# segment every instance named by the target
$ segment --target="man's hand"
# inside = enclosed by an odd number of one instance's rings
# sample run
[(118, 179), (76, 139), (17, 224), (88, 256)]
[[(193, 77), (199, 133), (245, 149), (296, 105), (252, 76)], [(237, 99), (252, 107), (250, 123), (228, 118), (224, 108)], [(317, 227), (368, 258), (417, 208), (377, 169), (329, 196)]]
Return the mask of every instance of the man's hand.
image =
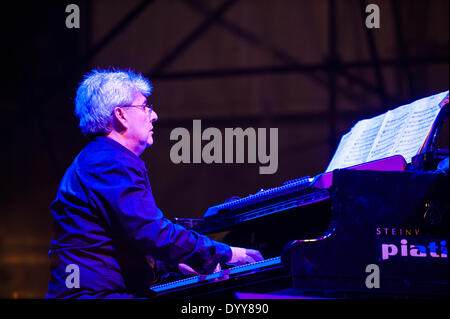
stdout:
[(264, 259), (260, 252), (256, 250), (236, 247), (231, 247), (232, 253), (232, 255), (231, 259), (226, 263), (233, 265), (240, 265), (248, 263), (253, 263), (255, 262), (264, 260)]
[[(230, 247), (232, 251), (232, 255), (231, 259), (226, 263), (232, 265), (242, 265), (248, 263), (252, 263), (264, 260), (264, 259), (260, 252), (256, 250), (236, 247)], [(202, 275), (186, 264), (180, 263), (178, 267), (181, 273), (185, 275)], [(221, 270), (221, 265), (217, 263), (216, 269), (215, 267), (214, 273)]]
[[(194, 270), (194, 269), (187, 265), (182, 263), (178, 264), (178, 266), (181, 273), (185, 275), (202, 275)], [(221, 268), (220, 264), (217, 264), (216, 269), (215, 267), (214, 273), (220, 271), (221, 269)]]

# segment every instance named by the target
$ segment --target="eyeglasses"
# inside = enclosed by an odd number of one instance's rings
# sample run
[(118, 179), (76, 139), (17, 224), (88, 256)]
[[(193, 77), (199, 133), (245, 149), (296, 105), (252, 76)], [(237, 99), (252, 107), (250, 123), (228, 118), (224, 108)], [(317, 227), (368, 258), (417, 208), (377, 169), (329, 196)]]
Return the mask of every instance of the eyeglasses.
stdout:
[(122, 107), (136, 107), (143, 108), (143, 110), (147, 109), (147, 108), (149, 109), (149, 113), (151, 114), (153, 110), (153, 104), (145, 104), (141, 105), (127, 105)]
[[(149, 114), (151, 114), (153, 110), (153, 104), (144, 104), (142, 105), (130, 105), (120, 106), (123, 107), (134, 107), (143, 108), (141, 109), (145, 111), (148, 107), (149, 111)], [(114, 110), (113, 113), (114, 115)]]

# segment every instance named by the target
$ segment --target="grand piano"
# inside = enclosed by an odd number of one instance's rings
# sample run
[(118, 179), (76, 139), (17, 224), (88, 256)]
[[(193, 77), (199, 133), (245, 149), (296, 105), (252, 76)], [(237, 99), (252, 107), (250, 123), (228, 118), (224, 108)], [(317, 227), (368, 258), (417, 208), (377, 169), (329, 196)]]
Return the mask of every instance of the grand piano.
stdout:
[[(256, 298), (260, 295), (281, 297), (351, 298), (381, 297), (440, 297), (448, 295), (448, 260), (447, 251), (449, 235), (448, 218), (449, 212), (448, 189), (448, 176), (443, 172), (408, 171), (402, 158), (395, 157), (385, 160), (346, 169), (338, 169), (329, 174), (311, 178), (307, 177), (288, 182), (281, 186), (210, 208), (200, 220), (177, 219), (177, 222), (212, 238), (232, 245), (257, 249), (261, 251), (266, 260), (257, 263), (229, 268), (208, 276), (193, 276), (161, 283), (149, 289), (159, 298), (229, 297), (233, 298), (243, 296)], [(388, 165), (390, 170), (383, 170)]]
[[(201, 219), (190, 219), (178, 218), (175, 222), (228, 245), (258, 249), (266, 259), (257, 263), (227, 268), (211, 275), (186, 277), (168, 276), (160, 283), (149, 288), (156, 298), (278, 298), (437, 298), (448, 297), (449, 292), (448, 243), (449, 239), (448, 150), (436, 149), (439, 126), (430, 140), (431, 147), (427, 147), (407, 164), (403, 157), (398, 155), (321, 174), (312, 178), (308, 176), (289, 181), (280, 186), (258, 192), (243, 198), (237, 198), (209, 208)], [(447, 168), (441, 171), (438, 164), (446, 161)], [(448, 99), (442, 113), (448, 117)]]

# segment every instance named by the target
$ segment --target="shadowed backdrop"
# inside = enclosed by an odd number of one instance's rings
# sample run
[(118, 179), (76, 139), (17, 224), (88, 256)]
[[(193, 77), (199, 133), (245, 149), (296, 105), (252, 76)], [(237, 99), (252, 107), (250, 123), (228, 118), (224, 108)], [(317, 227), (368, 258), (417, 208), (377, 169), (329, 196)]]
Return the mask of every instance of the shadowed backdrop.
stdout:
[[(448, 89), (448, 0), (421, 1), (305, 0), (268, 1), (244, 0), (136, 0), (132, 1), (97, 0), (10, 4), (2, 11), (3, 67), (1, 109), (5, 117), (1, 163), (3, 179), (1, 196), (3, 205), (0, 214), (0, 298), (40, 298), (45, 296), (49, 274), (47, 253), (53, 232), (49, 207), (65, 170), (88, 141), (80, 134), (73, 112), (76, 87), (86, 72), (97, 67), (130, 68), (147, 76), (155, 87), (151, 100), (159, 117), (155, 124), (154, 143), (142, 156), (147, 165), (156, 203), (168, 217), (202, 217), (207, 208), (234, 196), (245, 196), (299, 177), (317, 175), (325, 170), (341, 137), (359, 120), (383, 113), (390, 109)], [(170, 140), (170, 133), (179, 126), (192, 132), (193, 119), (201, 119), (202, 129), (215, 126), (224, 134), (225, 128), (278, 128), (278, 168), (275, 174), (259, 175), (260, 163), (224, 164), (174, 164), (170, 158), (170, 151), (175, 142)], [(380, 29), (366, 28), (366, 5), (376, 3), (380, 10)], [(68, 15), (65, 10), (71, 2), (80, 8), (80, 28), (67, 29), (65, 21)], [(442, 146), (448, 148), (448, 136)], [(274, 234), (281, 228), (274, 224)]]

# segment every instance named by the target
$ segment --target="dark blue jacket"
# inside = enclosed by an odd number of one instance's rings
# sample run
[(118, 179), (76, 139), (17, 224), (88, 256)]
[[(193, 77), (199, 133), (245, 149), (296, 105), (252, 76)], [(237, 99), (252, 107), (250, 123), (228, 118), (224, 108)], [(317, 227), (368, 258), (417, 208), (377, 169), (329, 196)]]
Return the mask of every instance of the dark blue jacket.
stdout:
[[(48, 288), (47, 298), (99, 297), (146, 297), (149, 286), (157, 280), (157, 264), (162, 261), (172, 265), (179, 263), (186, 263), (201, 273), (211, 273), (217, 264), (227, 262), (231, 257), (231, 250), (228, 245), (214, 241), (204, 236), (175, 224), (165, 218), (155, 203), (144, 162), (127, 148), (107, 137), (97, 137), (83, 149), (66, 172), (59, 187), (56, 198), (50, 206), (54, 222), (54, 232), (49, 253), (51, 268), (51, 277)], [(79, 288), (67, 285), (66, 280), (70, 274), (75, 274), (70, 268), (65, 268), (72, 263), (79, 268)]]

